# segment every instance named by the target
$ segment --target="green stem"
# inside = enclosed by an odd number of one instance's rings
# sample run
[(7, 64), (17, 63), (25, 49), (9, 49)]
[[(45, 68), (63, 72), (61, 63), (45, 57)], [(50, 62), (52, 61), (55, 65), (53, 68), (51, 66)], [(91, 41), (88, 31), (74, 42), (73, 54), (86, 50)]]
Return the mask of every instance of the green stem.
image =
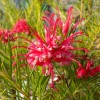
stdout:
[(27, 93), (30, 98), (30, 72), (28, 66), (27, 68), (28, 73), (27, 80)]
[(33, 93), (33, 100), (36, 100), (35, 95), (37, 91), (38, 86), (41, 76), (39, 76), (37, 81), (38, 85), (37, 83)]
[(12, 51), (10, 41), (8, 39), (8, 46), (9, 58), (9, 66), (10, 64), (9, 68), (10, 66), (9, 70), (9, 74), (12, 80)]
[(90, 16), (92, 13), (92, 12), (93, 0), (88, 0), (88, 10)]
[(81, 0), (81, 8), (80, 19), (82, 18), (83, 14), (83, 10), (84, 4), (84, 0)]

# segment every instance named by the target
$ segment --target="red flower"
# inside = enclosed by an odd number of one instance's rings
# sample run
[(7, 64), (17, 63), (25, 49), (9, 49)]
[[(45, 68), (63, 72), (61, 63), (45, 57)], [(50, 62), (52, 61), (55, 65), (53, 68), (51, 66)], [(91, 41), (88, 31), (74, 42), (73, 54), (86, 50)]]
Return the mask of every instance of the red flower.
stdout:
[(7, 43), (8, 41), (9, 38), (9, 41), (15, 41), (15, 38), (14, 40), (13, 35), (11, 31), (7, 30), (0, 30), (0, 36), (1, 40), (3, 43)]
[(96, 74), (100, 73), (100, 66), (96, 66), (94, 69), (93, 66), (94, 65), (92, 60), (89, 60), (87, 63), (85, 68), (82, 67), (82, 66), (77, 69), (76, 74), (78, 78), (81, 78), (86, 77), (86, 78), (91, 76), (95, 76)]
[(20, 19), (22, 20), (18, 20), (14, 26), (13, 30), (11, 31), (14, 33), (23, 33), (21, 32), (29, 34), (30, 32), (30, 27), (27, 23), (25, 19)]
[[(80, 32), (71, 33), (69, 37), (66, 33), (68, 33), (69, 27), (71, 27), (71, 18), (72, 8), (74, 7), (70, 7), (68, 11), (68, 17), (65, 24), (62, 22), (61, 18), (56, 16), (56, 20), (55, 18), (55, 14), (52, 14), (48, 13), (49, 15), (49, 17), (43, 17), (43, 20), (47, 22), (48, 26), (45, 25), (44, 27), (45, 29), (45, 34), (43, 38), (39, 36), (39, 34), (37, 32), (33, 34), (37, 37), (36, 38), (35, 40), (34, 38), (32, 42), (30, 42), (30, 46), (28, 48), (28, 52), (26, 56), (27, 58), (27, 62), (29, 63), (30, 67), (36, 69), (36, 66), (42, 66), (42, 70), (43, 74), (50, 75), (51, 77), (51, 81), (50, 85), (53, 89), (54, 87), (54, 66), (53, 64), (54, 62), (60, 64), (61, 66), (66, 65), (70, 63), (73, 58), (74, 60), (75, 55), (73, 54), (73, 50), (83, 50), (87, 52), (87, 50), (83, 48), (77, 48), (73, 45), (75, 37), (76, 37), (83, 34), (83, 32), (79, 31)], [(76, 29), (76, 26), (75, 27)]]
[(62, 31), (64, 34), (67, 34), (69, 29), (72, 22), (72, 15), (71, 17), (73, 7), (70, 7), (67, 12), (68, 13), (67, 17), (66, 22), (64, 25), (64, 27)]

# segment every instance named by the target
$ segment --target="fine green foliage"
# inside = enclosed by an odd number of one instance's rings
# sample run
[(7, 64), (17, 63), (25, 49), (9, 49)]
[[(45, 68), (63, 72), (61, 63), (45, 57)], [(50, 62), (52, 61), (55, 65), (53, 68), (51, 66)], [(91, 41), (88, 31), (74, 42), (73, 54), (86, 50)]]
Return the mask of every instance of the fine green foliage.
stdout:
[[(25, 46), (29, 45), (22, 39), (20, 38), (19, 37), (15, 43), (8, 41), (8, 43), (4, 45), (1, 41), (1, 37), (0, 40), (0, 100), (100, 100), (100, 74), (94, 77), (93, 77), (86, 79), (80, 79), (76, 78), (75, 74), (76, 67), (77, 69), (77, 64), (73, 63), (70, 65), (62, 67), (57, 67), (58, 65), (55, 66), (58, 68), (56, 68), (57, 74), (62, 73), (65, 75), (64, 79), (59, 82), (56, 86), (58, 90), (57, 92), (49, 87), (48, 82), (50, 77), (49, 76), (45, 76), (42, 74), (42, 70), (39, 66), (37, 70), (31, 69), (28, 64), (27, 66), (26, 64), (26, 60), (19, 60), (20, 56), (17, 55), (20, 54), (24, 54), (28, 51), (22, 48), (18, 48), (12, 49), (13, 46)], [(64, 21), (66, 17), (66, 13), (63, 9), (63, 6), (56, 2), (54, 2), (58, 0), (21, 0), (23, 1), (18, 7), (17, 4), (13, 1), (15, 0), (0, 0), (0, 29), (12, 29), (17, 20), (22, 19), (26, 19), (29, 25), (39, 32), (39, 33), (43, 38), (44, 30), (44, 22), (42, 21), (42, 17), (44, 14), (44, 10), (45, 12), (48, 8), (47, 4), (48, 5), (50, 6), (52, 11), (56, 13), (57, 6), (60, 11), (61, 16)], [(77, 46), (86, 48), (91, 51), (90, 52), (87, 56), (94, 59), (95, 65), (100, 65), (100, 5), (99, 7), (100, 1), (98, 0), (76, 0), (75, 4), (71, 3), (74, 7), (74, 8), (79, 14), (78, 20), (79, 19), (83, 17), (85, 18), (85, 19), (82, 24), (80, 24), (78, 28), (83, 30), (85, 34), (81, 37), (76, 38), (83, 41), (81, 42), (83, 43), (77, 44)], [(18, 34), (18, 36), (23, 36), (27, 38), (32, 40), (33, 36), (22, 33), (23, 34)], [(14, 62), (18, 63), (14, 67), (12, 66), (13, 62)], [(12, 60), (12, 56), (16, 56), (13, 58)], [(84, 60), (82, 62), (84, 65)]]

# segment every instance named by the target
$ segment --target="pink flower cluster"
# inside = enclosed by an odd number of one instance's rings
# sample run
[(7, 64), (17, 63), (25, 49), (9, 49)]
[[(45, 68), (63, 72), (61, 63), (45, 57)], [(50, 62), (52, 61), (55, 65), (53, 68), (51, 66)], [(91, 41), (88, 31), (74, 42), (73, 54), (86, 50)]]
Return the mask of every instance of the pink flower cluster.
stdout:
[[(88, 78), (88, 77), (94, 76), (100, 72), (100, 66), (96, 66), (96, 67), (94, 67), (94, 62), (92, 60), (90, 60), (87, 62), (86, 67), (84, 67), (81, 65), (81, 66), (79, 66), (79, 68), (77, 69), (76, 74), (78, 78), (83, 78), (84, 77), (84, 78)], [(93, 67), (94, 67), (94, 68)]]
[(7, 43), (9, 39), (9, 41), (15, 41), (14, 37), (13, 36), (11, 31), (7, 30), (0, 30), (0, 39), (3, 43)]
[[(72, 19), (72, 15), (71, 17), (73, 7), (68, 8), (67, 17), (65, 24), (61, 19), (59, 14), (57, 17), (55, 14), (51, 14), (48, 12), (45, 13), (49, 15), (49, 17), (44, 15), (43, 20), (47, 23), (47, 27), (46, 25), (44, 25), (45, 33), (44, 37), (40, 37), (38, 33), (37, 32), (33, 34), (37, 37), (30, 43), (30, 46), (28, 48), (28, 52), (26, 56), (27, 57), (27, 61), (31, 68), (37, 69), (35, 68), (38, 66), (42, 66), (42, 70), (43, 74), (52, 76), (51, 77), (50, 82), (50, 87), (53, 88), (54, 88), (55, 69), (54, 66), (55, 63), (60, 64), (58, 65), (63, 66), (69, 64), (73, 60), (71, 59), (75, 59), (75, 53), (74, 55), (73, 50), (85, 50), (83, 51), (88, 52), (88, 50), (84, 48), (77, 48), (74, 46), (75, 38), (75, 37), (79, 36), (83, 34), (83, 32), (81, 31), (74, 32), (75, 28), (77, 28), (78, 24), (84, 19), (82, 19), (74, 25), (71, 28), (73, 17)], [(68, 34), (71, 30), (73, 32), (69, 34)], [(56, 16), (56, 20), (55, 17), (55, 15)]]
[(31, 30), (29, 25), (27, 23), (25, 19), (20, 19), (22, 20), (18, 20), (15, 24), (12, 30), (6, 30), (8, 29), (4, 30), (6, 29), (1, 29), (0, 32), (0, 38), (3, 43), (7, 43), (8, 41), (9, 38), (9, 41), (15, 41), (16, 38), (14, 38), (15, 34), (18, 33), (23, 33), (30, 34), (31, 33), (30, 29)]
[(16, 22), (12, 31), (14, 33), (23, 33), (21, 32), (28, 34), (30, 33), (30, 26), (28, 25), (26, 20), (24, 19), (20, 19), (22, 20), (19, 20)]

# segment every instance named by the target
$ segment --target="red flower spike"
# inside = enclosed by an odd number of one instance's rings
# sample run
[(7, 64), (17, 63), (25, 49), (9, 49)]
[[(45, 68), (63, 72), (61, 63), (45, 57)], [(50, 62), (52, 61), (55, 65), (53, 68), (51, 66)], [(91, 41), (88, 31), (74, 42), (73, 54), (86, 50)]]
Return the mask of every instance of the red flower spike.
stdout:
[(65, 22), (64, 27), (62, 31), (65, 35), (67, 34), (71, 24), (72, 17), (71, 16), (73, 7), (72, 6), (68, 9), (67, 14), (68, 14), (67, 17), (66, 24)]
[[(84, 48), (78, 48), (74, 47), (73, 42), (74, 44), (75, 38), (76, 37), (82, 35), (83, 33), (84, 32), (80, 31), (74, 33), (69, 36), (67, 36), (67, 33), (71, 24), (72, 17), (71, 16), (72, 11), (73, 7), (70, 7), (68, 11), (68, 15), (65, 26), (64, 27), (61, 18), (58, 16), (57, 15), (55, 19), (55, 14), (52, 14), (48, 13), (48, 16), (44, 17), (43, 16), (43, 20), (47, 23), (47, 27), (46, 25), (44, 26), (45, 32), (44, 38), (41, 38), (38, 32), (35, 32), (35, 34), (32, 34), (37, 38), (33, 39), (32, 43), (30, 42), (29, 41), (30, 46), (28, 48), (28, 53), (26, 55), (27, 61), (30, 66), (30, 68), (36, 69), (37, 66), (42, 66), (42, 73), (46, 75), (50, 76), (50, 86), (51, 88), (55, 88), (54, 85), (55, 72), (54, 69), (53, 62), (57, 63), (61, 66), (68, 65), (72, 62), (70, 61), (74, 61), (78, 63), (78, 65), (82, 67), (80, 63), (76, 60), (74, 59), (75, 57), (74, 53), (73, 55), (73, 50), (81, 50), (88, 51)], [(58, 28), (62, 31), (59, 31), (62, 33), (58, 34)]]
[[(89, 60), (86, 65), (86, 68), (80, 67), (77, 69), (76, 74), (78, 78), (83, 78), (83, 77), (87, 78), (88, 77), (98, 75), (96, 74), (100, 73), (100, 66), (95, 66), (97, 67), (93, 68), (93, 64), (91, 64), (91, 60)], [(93, 60), (92, 63), (94, 63)]]
[(11, 41), (15, 41), (15, 40), (11, 31), (7, 30), (0, 30), (0, 36), (1, 40), (3, 43), (7, 43), (9, 39), (10, 42)]
[(87, 77), (88, 73), (87, 72), (84, 68), (78, 68), (76, 72), (77, 78)]
[(20, 19), (22, 20), (18, 20), (14, 26), (13, 31), (12, 29), (13, 34), (18, 33), (23, 33), (21, 32), (28, 34), (30, 33), (30, 27), (27, 23), (25, 19)]
[(94, 76), (99, 73), (100, 73), (100, 66), (96, 66), (95, 68), (91, 69), (90, 73), (89, 74), (90, 76)]
[(81, 19), (77, 22), (75, 24), (72, 29), (73, 30), (75, 30), (80, 23), (85, 19), (83, 18)]

